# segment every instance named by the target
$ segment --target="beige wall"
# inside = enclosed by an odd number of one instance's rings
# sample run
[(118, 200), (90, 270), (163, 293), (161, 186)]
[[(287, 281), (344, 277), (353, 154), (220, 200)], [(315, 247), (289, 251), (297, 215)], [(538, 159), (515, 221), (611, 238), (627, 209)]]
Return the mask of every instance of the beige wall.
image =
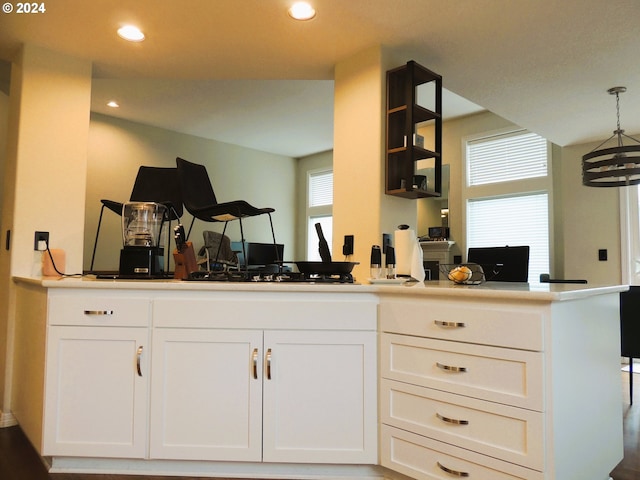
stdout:
[[(102, 198), (124, 202), (129, 199), (139, 165), (174, 167), (177, 156), (206, 166), (217, 198), (220, 202), (243, 199), (258, 207), (273, 207), (276, 211), (272, 214), (277, 242), (284, 243), (287, 256), (295, 255), (296, 169), (295, 159), (144, 125), (98, 114), (92, 114), (89, 136), (84, 247), (84, 268), (89, 268)], [(122, 243), (120, 217), (105, 209), (94, 268), (105, 270), (117, 270)], [(244, 220), (245, 236), (249, 241), (272, 242), (268, 216)], [(223, 224), (196, 221), (190, 237), (197, 251), (203, 243), (202, 230), (222, 231)], [(237, 221), (228, 226), (227, 234), (233, 241), (241, 239)], [(187, 230), (192, 218), (186, 211), (181, 220)]]
[(385, 170), (384, 166), (385, 138), (386, 71), (409, 60), (398, 58), (394, 52), (380, 47), (373, 47), (339, 63), (335, 68), (334, 125), (334, 211), (333, 252), (341, 252), (345, 235), (354, 234), (354, 261), (361, 263), (354, 270), (355, 278), (360, 282), (369, 277), (370, 246), (382, 244), (382, 232), (393, 233), (398, 224), (407, 224), (415, 229), (417, 222), (416, 201), (390, 196), (384, 193)]
[[(6, 417), (11, 410), (12, 387), (13, 335), (16, 323), (15, 287), (10, 276), (31, 276), (39, 273), (41, 254), (33, 249), (35, 230), (50, 231), (50, 246), (67, 250), (67, 271), (80, 271), (82, 264), (82, 242), (84, 223), (84, 195), (86, 175), (86, 153), (88, 132), (91, 84), (91, 63), (27, 44), (22, 48), (12, 64), (7, 134), (6, 149), (6, 160), (2, 174), (4, 185), (1, 224), (3, 243), (0, 253), (0, 359), (2, 424), (11, 420)], [(11, 250), (6, 250), (4, 244), (7, 230), (11, 230)]]
[[(4, 174), (6, 162), (7, 128), (8, 128), (8, 111), (9, 99), (8, 95), (1, 91), (0, 92), (0, 222), (2, 218), (2, 207), (5, 175)], [(4, 231), (0, 237), (0, 238), (4, 239)]]
[[(562, 209), (559, 214), (564, 235), (561, 239), (564, 252), (564, 274), (566, 278), (586, 278), (591, 283), (617, 283), (622, 281), (620, 263), (620, 213), (619, 198), (620, 188), (599, 188), (582, 186), (581, 158), (599, 144), (595, 143), (562, 148), (560, 161), (562, 171), (559, 185), (562, 196)], [(608, 249), (608, 261), (598, 261), (598, 249)]]

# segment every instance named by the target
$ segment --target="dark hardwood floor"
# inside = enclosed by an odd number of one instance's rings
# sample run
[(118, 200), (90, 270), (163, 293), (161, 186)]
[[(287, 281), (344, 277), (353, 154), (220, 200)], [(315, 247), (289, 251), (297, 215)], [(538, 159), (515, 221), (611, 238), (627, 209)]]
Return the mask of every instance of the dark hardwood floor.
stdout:
[[(633, 377), (634, 405), (630, 405), (629, 396), (629, 373), (623, 372), (623, 396), (624, 440), (624, 458), (620, 463), (611, 473), (611, 477), (615, 480), (640, 480), (640, 374), (634, 372)], [(638, 365), (634, 362), (634, 370), (637, 371)]]
[[(22, 432), (19, 427), (0, 428), (0, 480), (170, 480), (178, 477), (156, 476), (107, 475), (75, 474), (49, 474), (39, 457)], [(633, 374), (635, 403), (632, 407), (629, 402), (628, 373), (622, 372), (623, 385), (621, 399), (623, 403), (624, 425), (624, 459), (611, 473), (613, 480), (640, 480), (640, 374)], [(179, 477), (183, 480), (205, 480), (199, 477)]]

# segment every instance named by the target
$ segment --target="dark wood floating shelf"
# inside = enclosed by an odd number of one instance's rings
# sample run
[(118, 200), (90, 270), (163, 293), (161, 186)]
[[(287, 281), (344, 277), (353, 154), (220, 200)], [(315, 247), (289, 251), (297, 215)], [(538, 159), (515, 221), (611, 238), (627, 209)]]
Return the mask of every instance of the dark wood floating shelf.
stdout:
[[(385, 193), (404, 198), (415, 199), (441, 196), (442, 170), (441, 148), (442, 144), (442, 77), (411, 60), (406, 65), (387, 71), (386, 146), (386, 170)], [(429, 184), (427, 190), (415, 188), (416, 162), (424, 159), (433, 159), (434, 174), (433, 185)], [(429, 146), (433, 145), (433, 150), (414, 144), (414, 135), (419, 124), (433, 124), (433, 138), (430, 138)], [(433, 96), (433, 109), (417, 104), (417, 86), (430, 82), (434, 83)]]
[(397, 189), (395, 190), (391, 190), (386, 192), (387, 194), (404, 198), (412, 199), (425, 198), (429, 198), (440, 197), (441, 193), (437, 192), (418, 189), (412, 189), (408, 190), (402, 189)]
[(413, 161), (417, 161), (423, 159), (431, 158), (440, 157), (440, 154), (417, 146), (412, 146), (411, 148), (405, 147), (398, 147), (389, 149), (386, 153), (391, 156), (395, 154), (406, 154), (408, 150), (412, 150)]

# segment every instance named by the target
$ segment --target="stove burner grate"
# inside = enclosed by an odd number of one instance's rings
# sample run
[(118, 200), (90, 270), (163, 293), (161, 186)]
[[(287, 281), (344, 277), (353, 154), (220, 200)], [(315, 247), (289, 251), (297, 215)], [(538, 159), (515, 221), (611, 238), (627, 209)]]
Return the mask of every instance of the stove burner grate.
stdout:
[(249, 271), (226, 271), (222, 272), (214, 271), (197, 271), (190, 274), (187, 281), (237, 282), (276, 283), (280, 282), (285, 283), (328, 283), (332, 284), (341, 283), (354, 283), (353, 277), (350, 273), (326, 274), (305, 274), (297, 272), (281, 272), (275, 273), (271, 272)]

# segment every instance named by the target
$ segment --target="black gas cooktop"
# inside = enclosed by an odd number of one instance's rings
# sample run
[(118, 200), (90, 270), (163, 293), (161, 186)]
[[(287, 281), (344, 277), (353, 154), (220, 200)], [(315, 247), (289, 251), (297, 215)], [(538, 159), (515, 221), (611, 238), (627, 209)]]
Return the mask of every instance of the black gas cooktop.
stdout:
[(271, 283), (275, 282), (298, 283), (354, 283), (353, 277), (350, 273), (346, 274), (305, 274), (297, 272), (271, 272), (249, 271), (228, 271), (224, 272), (212, 271), (197, 271), (190, 274), (186, 281), (238, 282), (254, 282)]

